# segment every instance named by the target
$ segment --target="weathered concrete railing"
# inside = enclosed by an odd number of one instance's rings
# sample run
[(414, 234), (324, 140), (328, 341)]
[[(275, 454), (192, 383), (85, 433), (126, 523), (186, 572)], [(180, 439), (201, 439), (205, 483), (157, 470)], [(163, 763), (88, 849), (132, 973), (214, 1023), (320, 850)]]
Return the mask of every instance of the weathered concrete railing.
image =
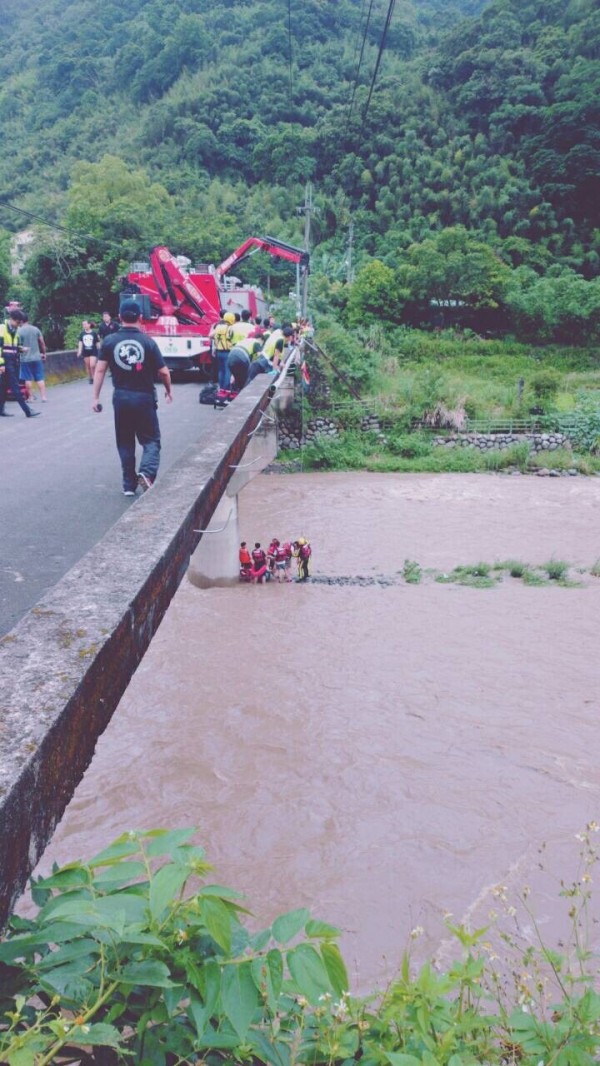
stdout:
[(207, 530), (214, 512), (235, 476), (240, 488), (245, 480), (240, 474), (249, 441), (263, 454), (265, 447), (252, 443), (269, 430), (270, 417), (262, 414), (272, 402), (278, 405), (272, 377), (259, 376), (229, 407), (216, 416), (213, 424), (152, 489), (129, 509), (103, 539), (0, 642), (0, 925), (4, 923), (92, 758), (98, 737), (104, 731), (183, 577), (201, 537), (195, 530)]

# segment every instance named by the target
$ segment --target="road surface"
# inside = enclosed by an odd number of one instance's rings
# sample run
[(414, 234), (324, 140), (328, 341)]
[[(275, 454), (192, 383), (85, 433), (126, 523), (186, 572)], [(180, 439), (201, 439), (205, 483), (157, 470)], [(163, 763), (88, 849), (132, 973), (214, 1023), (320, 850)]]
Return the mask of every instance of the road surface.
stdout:
[[(122, 493), (120, 465), (114, 439), (110, 381), (106, 382), (102, 393), (103, 413), (95, 414), (91, 409), (91, 388), (85, 379), (48, 389), (49, 402), (32, 404), (34, 410), (42, 411), (42, 417), (27, 420), (16, 403), (7, 403), (6, 408), (15, 417), (0, 419), (0, 447), (2, 458), (0, 478), (0, 533), (2, 548), (0, 560), (0, 636), (8, 632), (35, 603), (105, 534), (129, 506), (136, 506), (136, 498), (125, 498)], [(199, 384), (190, 382), (173, 385), (174, 403), (167, 406), (159, 387), (159, 416), (162, 438), (160, 476), (220, 413), (198, 403)]]

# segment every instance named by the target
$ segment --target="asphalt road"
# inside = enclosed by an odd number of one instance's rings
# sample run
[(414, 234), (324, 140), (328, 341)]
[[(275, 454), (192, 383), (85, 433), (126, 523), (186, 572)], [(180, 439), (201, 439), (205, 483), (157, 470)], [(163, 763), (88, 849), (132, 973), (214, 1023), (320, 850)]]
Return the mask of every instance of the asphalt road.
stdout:
[[(14, 401), (5, 406), (14, 417), (0, 419), (0, 635), (7, 633), (34, 604), (95, 544), (136, 500), (122, 496), (120, 465), (114, 439), (110, 381), (106, 380), (101, 398), (105, 409), (98, 415), (91, 410), (92, 387), (84, 380), (49, 388), (47, 403), (33, 403), (33, 409), (43, 412), (40, 418), (27, 419)], [(189, 382), (173, 385), (174, 401), (170, 406), (164, 402), (163, 388), (159, 388), (159, 417), (162, 439), (160, 476), (220, 413), (198, 403), (199, 383)]]

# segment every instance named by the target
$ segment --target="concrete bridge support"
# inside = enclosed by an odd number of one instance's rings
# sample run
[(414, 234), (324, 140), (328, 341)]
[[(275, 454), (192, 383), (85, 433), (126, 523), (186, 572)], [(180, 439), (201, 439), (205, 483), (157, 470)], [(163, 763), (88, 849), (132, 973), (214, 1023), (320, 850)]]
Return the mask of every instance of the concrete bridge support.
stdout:
[[(277, 451), (276, 421), (272, 414), (264, 412), (254, 432), (250, 435), (242, 461), (232, 469), (232, 475), (222, 498), (213, 516), (209, 529), (203, 534), (202, 539), (191, 560), (188, 575), (192, 583), (199, 587), (207, 587), (237, 583), (239, 579), (238, 554), (239, 546), (238, 497), (241, 490), (276, 457)], [(289, 396), (289, 387), (284, 395)]]

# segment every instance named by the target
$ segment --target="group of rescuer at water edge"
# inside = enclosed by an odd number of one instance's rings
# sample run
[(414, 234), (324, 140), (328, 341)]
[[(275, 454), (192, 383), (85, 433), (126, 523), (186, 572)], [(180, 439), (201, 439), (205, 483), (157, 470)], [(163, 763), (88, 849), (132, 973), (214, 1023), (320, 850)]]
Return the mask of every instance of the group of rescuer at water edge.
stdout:
[(272, 539), (266, 552), (261, 546), (260, 542), (256, 542), (252, 551), (248, 550), (247, 541), (242, 541), (239, 549), (240, 581), (258, 584), (272, 580), (288, 582), (292, 581), (292, 558), (297, 559), (298, 582), (306, 581), (309, 577), (309, 564), (312, 553), (311, 545), (306, 538), (301, 537), (292, 542), (287, 541), (282, 544), (278, 538)]
[[(170, 372), (155, 341), (140, 328), (141, 308), (134, 298), (122, 302), (118, 323), (106, 312), (102, 313), (102, 322), (97, 331), (91, 322), (83, 320), (76, 356), (83, 359), (89, 381), (93, 386), (92, 410), (101, 413), (100, 396), (106, 374), (110, 370), (113, 383), (113, 403), (116, 444), (122, 468), (123, 493), (133, 498), (139, 488), (143, 493), (155, 483), (160, 461), (160, 439), (155, 382), (160, 381), (164, 387), (166, 403), (171, 403), (173, 398)], [(307, 380), (307, 372), (299, 355), (298, 342), (299, 327), (291, 323), (278, 326), (273, 318), (251, 320), (250, 312), (244, 311), (239, 315), (226, 311), (213, 327), (210, 334), (216, 390), (216, 406), (224, 406), (257, 374), (275, 372), (291, 355)], [(8, 388), (28, 419), (42, 414), (30, 407), (34, 380), (42, 403), (47, 401), (43, 367), (46, 349), (40, 329), (28, 323), (26, 314), (15, 301), (5, 308), (5, 319), (0, 328), (0, 417), (12, 417), (5, 409)], [(256, 543), (253, 553), (240, 552), (240, 579), (260, 583), (273, 576), (280, 580), (290, 580), (291, 558), (295, 556), (298, 563), (298, 581), (309, 577), (310, 544), (303, 537), (283, 545), (274, 537), (267, 554)], [(141, 463), (136, 467), (136, 441), (142, 446)]]

